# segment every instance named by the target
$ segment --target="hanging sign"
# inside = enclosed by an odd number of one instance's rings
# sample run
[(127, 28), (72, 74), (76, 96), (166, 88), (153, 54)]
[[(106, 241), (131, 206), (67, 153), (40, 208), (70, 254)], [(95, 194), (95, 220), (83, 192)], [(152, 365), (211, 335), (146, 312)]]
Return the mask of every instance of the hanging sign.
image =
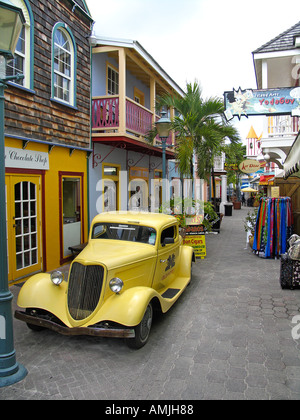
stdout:
[(241, 172), (248, 174), (258, 172), (260, 169), (260, 164), (257, 160), (253, 160), (247, 159), (249, 160), (244, 160), (244, 161), (240, 163), (239, 168)]
[(250, 89), (242, 90), (242, 89), (224, 92), (225, 118), (230, 121), (235, 115), (240, 119), (243, 115), (247, 117), (249, 116), (266, 115), (285, 115), (300, 116), (300, 87), (293, 87), (289, 88), (281, 88), (256, 90)]
[(17, 148), (5, 147), (5, 167), (10, 168), (32, 169), (39, 170), (49, 170), (49, 157), (48, 153), (28, 150), (18, 149)]
[(239, 169), (237, 164), (230, 164), (225, 162), (224, 167), (225, 170), (229, 170), (238, 171)]

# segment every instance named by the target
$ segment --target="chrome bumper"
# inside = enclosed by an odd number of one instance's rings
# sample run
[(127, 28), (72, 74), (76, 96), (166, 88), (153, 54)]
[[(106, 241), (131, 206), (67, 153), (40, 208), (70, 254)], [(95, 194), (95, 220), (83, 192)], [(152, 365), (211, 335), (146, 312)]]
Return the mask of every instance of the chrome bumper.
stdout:
[(117, 338), (135, 338), (135, 333), (134, 329), (122, 328), (119, 329), (115, 328), (106, 328), (84, 327), (69, 328), (69, 327), (58, 324), (52, 321), (41, 318), (37, 316), (33, 316), (20, 311), (15, 311), (15, 318), (24, 322), (35, 325), (45, 328), (49, 329), (63, 335), (74, 336), (85, 335), (89, 336)]

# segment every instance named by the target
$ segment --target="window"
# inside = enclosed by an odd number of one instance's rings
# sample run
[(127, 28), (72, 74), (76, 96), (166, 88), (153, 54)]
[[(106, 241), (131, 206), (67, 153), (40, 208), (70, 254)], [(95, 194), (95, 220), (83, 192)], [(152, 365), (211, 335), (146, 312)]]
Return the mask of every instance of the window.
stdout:
[(107, 94), (110, 95), (118, 95), (119, 93), (119, 75), (118, 71), (109, 65), (107, 65)]
[(161, 245), (165, 245), (164, 244), (166, 238), (170, 238), (175, 240), (177, 236), (177, 228), (174, 224), (174, 226), (171, 226), (163, 230), (162, 234), (161, 235)]
[(75, 58), (76, 54), (75, 43), (71, 34), (64, 24), (57, 24), (54, 29), (53, 34), (53, 63), (52, 86), (52, 97), (57, 100), (73, 106), (75, 106)]
[(134, 88), (134, 101), (139, 104), (143, 106), (145, 106), (145, 97), (144, 93), (135, 87)]
[[(19, 38), (15, 52), (15, 57), (7, 62), (7, 75), (10, 76), (15, 76), (18, 74), (24, 74), (25, 72), (25, 64), (24, 66), (25, 60), (25, 28), (23, 27)], [(17, 82), (16, 83), (23, 86), (24, 84), (24, 79)]]
[(34, 33), (33, 15), (28, 0), (12, 0), (13, 5), (22, 9), (25, 20), (25, 24), (22, 29), (20, 35), (15, 52), (14, 58), (7, 61), (7, 66), (6, 70), (7, 76), (15, 76), (18, 74), (23, 74), (24, 78), (20, 80), (12, 82), (28, 89), (33, 89), (33, 75), (34, 53), (33, 45)]
[(155, 245), (156, 239), (156, 232), (154, 228), (147, 227), (145, 226), (127, 225), (112, 223), (99, 223), (94, 225), (92, 233), (92, 239), (106, 239), (115, 240), (136, 242), (148, 244)]

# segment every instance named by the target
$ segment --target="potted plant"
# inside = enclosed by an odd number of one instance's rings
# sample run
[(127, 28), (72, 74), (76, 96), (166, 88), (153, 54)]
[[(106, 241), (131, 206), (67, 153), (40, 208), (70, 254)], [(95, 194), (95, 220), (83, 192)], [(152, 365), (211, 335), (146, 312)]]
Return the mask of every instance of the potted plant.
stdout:
[(220, 226), (223, 215), (214, 211), (213, 203), (207, 201), (203, 202), (199, 200), (190, 199), (172, 198), (168, 204), (169, 205), (161, 205), (159, 212), (166, 213), (174, 215), (180, 222), (180, 227), (184, 228), (187, 226), (186, 219), (188, 218), (192, 218), (200, 211), (204, 216), (202, 223), (204, 231), (220, 230)]

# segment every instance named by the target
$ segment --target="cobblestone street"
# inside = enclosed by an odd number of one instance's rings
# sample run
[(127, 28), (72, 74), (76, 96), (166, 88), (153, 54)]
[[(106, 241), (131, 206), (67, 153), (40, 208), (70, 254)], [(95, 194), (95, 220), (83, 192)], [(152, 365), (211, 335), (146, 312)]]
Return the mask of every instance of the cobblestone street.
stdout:
[[(246, 245), (246, 235), (242, 224), (248, 209), (233, 210), (233, 217), (223, 217), (220, 234), (206, 235), (207, 257), (194, 265), (192, 283), (170, 312), (155, 320), (148, 344), (139, 351), (130, 350), (122, 340), (85, 337), (64, 337), (48, 330), (38, 333), (29, 330), (24, 323), (14, 320), (14, 332), (17, 360), (27, 368), (29, 374), (23, 381), (12, 386), (0, 389), (0, 400), (32, 399), (111, 400), (193, 400), (216, 399), (253, 400), (300, 399), (300, 340), (292, 339), (293, 317), (300, 314), (300, 290), (282, 290), (279, 283), (280, 261), (260, 259)], [(13, 286), (12, 290), (14, 297), (14, 310), (19, 287)]]

